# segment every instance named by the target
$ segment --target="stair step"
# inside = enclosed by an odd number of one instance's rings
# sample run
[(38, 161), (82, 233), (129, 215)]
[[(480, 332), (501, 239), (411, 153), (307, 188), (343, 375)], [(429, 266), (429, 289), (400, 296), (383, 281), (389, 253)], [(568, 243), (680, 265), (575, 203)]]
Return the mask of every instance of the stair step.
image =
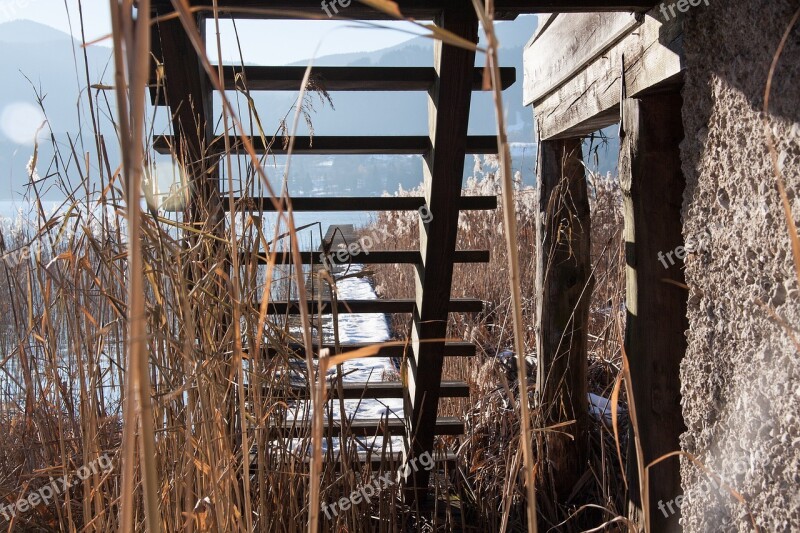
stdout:
[[(297, 19), (309, 14), (316, 18), (332, 16), (343, 17), (353, 20), (396, 20), (396, 16), (374, 7), (367, 3), (353, 2), (345, 8), (342, 4), (326, 3), (327, 11), (321, 8), (319, 0), (271, 0), (267, 3), (260, 0), (193, 0), (191, 6), (201, 6), (205, 8), (200, 14), (207, 16), (212, 12), (212, 6), (218, 6), (220, 12), (235, 15), (237, 19)], [(531, 14), (553, 12), (572, 12), (624, 10), (646, 11), (654, 5), (643, 0), (625, 0), (617, 2), (606, 0), (497, 0), (494, 4), (494, 20), (515, 20), (519, 14)], [(434, 20), (445, 8), (458, 9), (468, 9), (463, 4), (456, 4), (443, 0), (405, 0), (398, 3), (402, 16), (422, 21)], [(153, 10), (159, 13), (172, 13), (175, 9), (169, 0), (153, 0), (151, 4)], [(264, 12), (253, 8), (267, 8), (270, 12)]]
[[(299, 197), (291, 198), (292, 208), (294, 212), (322, 212), (383, 211), (413, 211), (418, 210), (427, 203), (424, 197), (412, 197), (389, 196), (385, 197)], [(275, 212), (276, 210), (271, 198), (266, 197), (240, 198), (234, 198), (237, 211)], [(460, 200), (460, 210), (495, 210), (499, 204), (496, 196), (461, 196)], [(221, 203), (223, 209), (229, 212), (230, 206), (227, 197), (223, 197)], [(285, 200), (278, 200), (279, 210), (286, 212), (287, 208)]]
[[(401, 467), (403, 459), (403, 452), (382, 452), (380, 449), (373, 452), (359, 451), (355, 460), (349, 459), (352, 466), (361, 466), (368, 462), (371, 470), (384, 472), (391, 470), (396, 470)], [(434, 463), (439, 468), (454, 469), (458, 463), (458, 458), (456, 454), (451, 452), (444, 454), (440, 452), (436, 452), (434, 456)], [(325, 454), (323, 454), (323, 463), (339, 463), (342, 459), (338, 453), (332, 458)], [(257, 455), (254, 449), (250, 454), (251, 458), (250, 472), (254, 473), (258, 471), (256, 463)], [(307, 465), (311, 463), (312, 458), (308, 456), (301, 459)]]
[[(322, 66), (312, 68), (312, 76), (322, 88), (328, 91), (428, 91), (436, 81), (437, 75), (434, 67), (334, 67)], [(243, 72), (246, 83), (241, 86), (251, 91), (298, 91), (306, 72), (306, 66), (285, 67), (265, 66), (251, 66), (239, 67), (225, 66), (224, 75), (227, 86), (234, 87), (236, 75)], [(503, 66), (500, 70), (503, 90), (508, 88), (516, 82), (516, 68)], [(474, 67), (472, 74), (472, 88), (476, 91), (482, 90), (484, 71), (483, 67)]]
[[(377, 419), (356, 419), (348, 422), (349, 434), (360, 437), (393, 435), (400, 436), (405, 432), (405, 421), (395, 417)], [(270, 426), (275, 429), (285, 438), (301, 438), (311, 435), (311, 422), (306, 420), (299, 420), (274, 423)], [(438, 417), (433, 434), (454, 436), (464, 434), (464, 423), (455, 417)], [(342, 427), (340, 421), (330, 421), (324, 429), (322, 434), (337, 437), (342, 435)]]
[[(477, 348), (475, 344), (467, 342), (445, 342), (444, 357), (472, 357), (476, 356)], [(380, 351), (368, 357), (403, 357), (404, 353), (410, 354), (412, 349), (410, 345), (396, 345), (381, 346)], [(379, 346), (381, 343), (353, 343), (339, 345), (342, 353), (353, 351), (370, 346)], [(305, 357), (305, 351), (304, 347), (298, 344), (290, 344), (287, 348), (300, 357)], [(273, 348), (267, 348), (268, 356), (273, 357), (277, 354), (277, 350)], [(334, 354), (334, 345), (323, 345), (324, 348), (328, 348)], [(314, 357), (317, 357), (317, 346), (314, 346)]]
[[(436, 70), (432, 67), (336, 67), (322, 66), (312, 68), (312, 78), (318, 86), (329, 92), (334, 91), (427, 91), (432, 87), (436, 79)], [(253, 91), (299, 91), (307, 67), (300, 66), (223, 66), (223, 73), (226, 87), (232, 88), (236, 87)], [(500, 72), (503, 90), (508, 88), (516, 82), (516, 69), (512, 67), (503, 67)], [(475, 66), (472, 74), (473, 78), (472, 83), (473, 90), (478, 91), (482, 89), (484, 68)], [(155, 67), (151, 72), (150, 88), (151, 102), (165, 105), (165, 98), (157, 98)], [(239, 83), (239, 77), (243, 72), (246, 82)]]
[[(401, 466), (403, 459), (403, 452), (388, 452), (383, 454), (379, 449), (374, 452), (358, 452), (357, 464), (362, 464), (366, 463), (368, 458), (372, 469), (376, 470), (397, 469)], [(449, 469), (455, 468), (457, 464), (458, 458), (455, 453), (449, 452), (445, 454), (436, 453), (434, 457), (434, 462), (440, 469), (445, 466)], [(342, 458), (338, 455), (330, 459), (324, 455), (323, 462), (340, 462)], [(305, 459), (306, 464), (311, 462), (311, 458), (309, 457)]]
[[(382, 313), (391, 314), (410, 314), (414, 312), (416, 301), (412, 299), (371, 299), (367, 300), (337, 300), (337, 312), (341, 314), (352, 313), (378, 314)], [(452, 313), (477, 313), (483, 310), (483, 301), (475, 299), (451, 299), (448, 310)], [(267, 307), (267, 314), (275, 315), (300, 314), (300, 303), (296, 301), (282, 301), (280, 302), (270, 302)], [(306, 301), (309, 314), (331, 314), (332, 306), (330, 301), (323, 301), (321, 311), (318, 301)]]
[[(432, 149), (430, 136), (321, 136), (317, 135), (312, 138), (307, 136), (296, 136), (294, 144), (294, 153), (309, 155), (425, 155)], [(469, 136), (466, 140), (466, 153), (471, 154), (497, 154), (497, 136)], [(176, 145), (174, 136), (168, 135), (154, 136), (153, 147), (160, 154), (169, 154)], [(215, 153), (220, 156), (224, 151), (225, 145), (222, 137), (216, 137), (208, 149), (208, 154)], [(286, 154), (282, 138), (277, 138), (270, 148), (270, 153), (274, 155)], [(231, 150), (245, 153), (240, 136), (229, 136)], [(257, 153), (264, 153), (267, 147), (260, 137), (251, 137), (251, 143)]]
[[(339, 249), (333, 248), (328, 261), (334, 265), (361, 264), (367, 265), (386, 264), (421, 264), (422, 260), (420, 252), (415, 250), (377, 251), (366, 253), (347, 254), (347, 258), (343, 261), (336, 255)], [(490, 252), (486, 250), (461, 250), (454, 252), (453, 263), (471, 264), (486, 263), (490, 262)], [(322, 264), (321, 252), (309, 252), (305, 251), (299, 253), (302, 264), (307, 265), (311, 264), (318, 265)], [(245, 264), (251, 261), (255, 260), (262, 265), (268, 264), (268, 256), (264, 254), (257, 254), (254, 258), (253, 254), (242, 253), (240, 263)], [(293, 264), (291, 252), (281, 252), (275, 254), (274, 260), (276, 264), (282, 265)]]
[[(402, 399), (404, 395), (404, 384), (400, 382), (374, 382), (346, 382), (342, 384), (342, 399), (350, 400), (371, 399)], [(468, 383), (460, 381), (443, 381), (440, 390), (440, 397), (461, 398), (469, 398), (470, 390)], [(310, 392), (307, 386), (298, 386), (288, 389), (293, 396), (310, 397)], [(330, 398), (339, 398), (339, 386), (331, 382), (327, 388), (328, 393)], [(249, 387), (246, 387), (246, 393), (249, 394)], [(272, 391), (273, 397), (276, 392)]]

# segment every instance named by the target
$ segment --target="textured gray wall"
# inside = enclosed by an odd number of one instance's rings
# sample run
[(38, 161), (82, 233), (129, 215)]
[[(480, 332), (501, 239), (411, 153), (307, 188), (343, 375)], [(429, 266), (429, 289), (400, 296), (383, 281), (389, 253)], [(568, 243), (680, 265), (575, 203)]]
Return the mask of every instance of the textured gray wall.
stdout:
[[(684, 238), (703, 240), (701, 250), (686, 259), (686, 278), (690, 287), (688, 352), (682, 366), (683, 411), (688, 429), (682, 439), (683, 449), (695, 454), (743, 495), (764, 531), (800, 531), (800, 357), (787, 332), (757, 301), (768, 304), (796, 332), (800, 327), (800, 296), (794, 273), (790, 241), (768, 153), (762, 117), (763, 97), (770, 64), (791, 18), (800, 5), (799, 0), (710, 0), (710, 5), (691, 8), (686, 20), (685, 43), (688, 67), (683, 118), (686, 132), (682, 154), (687, 183), (684, 204)], [(795, 222), (800, 224), (800, 29), (795, 27), (780, 61), (773, 84), (769, 122), (777, 143)], [(685, 532), (753, 531), (743, 506), (727, 494), (708, 486), (707, 478), (685, 461), (681, 470), (687, 495), (682, 507)]]

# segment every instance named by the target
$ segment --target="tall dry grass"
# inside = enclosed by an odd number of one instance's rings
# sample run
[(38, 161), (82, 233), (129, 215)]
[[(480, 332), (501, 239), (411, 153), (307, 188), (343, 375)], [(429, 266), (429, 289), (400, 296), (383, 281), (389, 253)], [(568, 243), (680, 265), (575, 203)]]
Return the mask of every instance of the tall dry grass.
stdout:
[[(23, 260), (4, 260), (0, 277), (2, 328), (0, 431), (0, 502), (8, 506), (60, 476), (74, 477), (79, 468), (107, 454), (114, 459), (111, 474), (90, 476), (32, 509), (0, 521), (8, 530), (33, 531), (300, 531), (318, 527), (323, 531), (474, 530), (521, 530), (531, 497), (524, 498), (515, 361), (496, 357), (515, 344), (533, 347), (533, 305), (535, 229), (532, 191), (517, 190), (515, 203), (518, 220), (520, 320), (512, 326), (505, 224), (501, 212), (461, 214), (460, 248), (492, 250), (492, 262), (486, 266), (458, 266), (452, 295), (479, 296), (491, 305), (482, 317), (457, 317), (451, 325), (452, 336), (463, 336), (481, 345), (481, 356), (472, 361), (447, 361), (445, 377), (468, 380), (474, 387), (471, 400), (443, 402), (442, 412), (463, 415), (469, 423), (467, 437), (437, 440), (437, 452), (458, 451), (457, 467), (438, 469), (434, 477), (434, 512), (405, 506), (400, 485), (391, 485), (374, 498), (332, 518), (319, 511), (317, 503), (336, 501), (398, 466), (389, 440), (369, 452), (380, 464), (363, 463), (364, 441), (344, 431), (336, 455), (329, 430), (313, 435), (308, 402), (315, 401), (321, 415), (322, 399), (292, 389), (292, 375), (311, 383), (322, 383), (316, 363), (293, 352), (289, 345), (310, 344), (319, 316), (266, 319), (265, 303), (276, 294), (301, 296), (310, 274), (302, 269), (275, 267), (273, 254), (282, 249), (297, 253), (298, 240), (289, 212), (272, 232), (260, 225), (266, 215), (233, 207), (234, 215), (223, 216), (211, 205), (194, 206), (194, 220), (141, 202), (141, 181), (155, 172), (151, 150), (145, 143), (144, 62), (148, 52), (146, 25), (133, 25), (131, 3), (115, 4), (116, 111), (97, 93), (88, 97), (97, 152), (73, 159), (80, 147), (51, 144), (59, 170), (42, 179), (35, 169), (51, 165), (34, 154), (30, 170), (29, 199), (36, 209), (28, 227), (3, 232), (3, 254), (36, 243), (36, 252)], [(592, 317), (592, 391), (608, 396), (621, 367), (609, 325), (618, 308), (621, 268), (617, 197), (598, 179), (593, 216), (601, 218), (594, 263), (611, 288), (595, 294)], [(620, 472), (609, 427), (598, 422), (592, 431), (596, 444), (591, 473), (575, 502), (591, 500), (606, 509), (598, 514), (571, 504), (554, 510), (544, 493), (539, 511), (558, 530), (599, 523), (621, 510)], [(262, 158), (248, 148), (228, 151), (227, 176), (238, 170), (238, 182), (228, 184), (242, 196), (262, 196), (268, 188)], [(376, 285), (383, 295), (402, 296), (414, 286), (410, 271), (377, 270)], [(100, 121), (115, 115), (122, 140), (123, 163), (108, 160)], [(243, 88), (237, 102), (224, 104), (225, 134), (242, 126), (234, 110), (243, 110), (252, 122), (261, 122)], [(469, 190), (471, 194), (500, 194), (496, 161), (487, 160)], [(416, 226), (397, 216), (376, 221), (392, 225), (396, 239), (384, 248), (413, 248)], [(55, 214), (43, 210), (42, 181), (72, 192)], [(305, 428), (291, 442), (276, 427), (296, 416)], [(190, 192), (183, 188), (168, 202), (180, 206)], [(175, 3), (187, 27), (192, 19), (184, 4)], [(306, 99), (300, 95), (295, 117), (303, 115)], [(342, 406), (331, 402), (323, 406), (328, 416)], [(204, 66), (214, 81), (214, 66), (205, 58)], [(394, 323), (399, 335), (409, 324)], [(325, 274), (314, 285), (332, 282)]]
[[(306, 531), (310, 519), (311, 463), (310, 397), (292, 387), (298, 378), (314, 384), (317, 377), (288, 346), (298, 344), (297, 323), (285, 317), (267, 320), (257, 302), (262, 298), (284, 295), (300, 275), (305, 281), (308, 271), (264, 265), (269, 253), (288, 247), (288, 237), (274, 241), (258, 223), (265, 213), (236, 214), (240, 223), (239, 246), (220, 239), (213, 229), (187, 222), (182, 215), (151, 208), (140, 212), (139, 228), (143, 318), (155, 450), (150, 457), (157, 473), (156, 526), (147, 526), (140, 443), (131, 462), (134, 484), (129, 496), (132, 530), (198, 531)], [(108, 476), (93, 476), (29, 510), (0, 521), (0, 527), (13, 531), (118, 531), (125, 505), (123, 428), (128, 419), (124, 404), (131, 395), (124, 386), (132, 368), (126, 358), (131, 343), (129, 234), (121, 175), (115, 164), (104, 158), (91, 165), (102, 172), (97, 187), (68, 197), (54, 214), (41, 209), (40, 178), (32, 165), (30, 195), (35, 212), (21, 228), (3, 228), (3, 260), (0, 264), (2, 326), (0, 370), (0, 446), (0, 504), (9, 506), (60, 476), (75, 477), (79, 468), (106, 454), (113, 459), (113, 470)], [(365, 453), (365, 440), (344, 432), (339, 445), (341, 453), (334, 453), (332, 433), (325, 429), (321, 438), (328, 444), (320, 470), (319, 502), (331, 503), (371, 482), (375, 475), (395, 471), (400, 465), (389, 440)], [(371, 501), (332, 518), (320, 513), (320, 530), (387, 531), (415, 527), (424, 517), (402, 504), (401, 485), (388, 487)], [(291, 417), (305, 428), (290, 442), (275, 427)], [(72, 163), (46, 179), (64, 186), (79, 173)], [(245, 168), (245, 197), (257, 191), (258, 180), (252, 168)], [(227, 275), (226, 264), (233, 253), (242, 254), (238, 278)], [(242, 335), (237, 339), (229, 319), (238, 306)], [(324, 410), (330, 417), (339, 406), (329, 402)], [(237, 282), (240, 300), (228, 297)], [(244, 348), (240, 360), (234, 358), (239, 343)], [(62, 148), (53, 144), (58, 159)]]

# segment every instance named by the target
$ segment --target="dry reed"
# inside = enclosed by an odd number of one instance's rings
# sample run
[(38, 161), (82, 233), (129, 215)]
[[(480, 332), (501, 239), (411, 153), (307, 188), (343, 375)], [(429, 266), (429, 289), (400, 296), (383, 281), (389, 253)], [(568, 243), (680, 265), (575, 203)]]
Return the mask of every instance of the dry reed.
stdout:
[[(149, 47), (146, 15), (134, 25), (130, 1), (113, 8), (117, 114), (90, 97), (98, 116), (117, 116), (124, 164), (109, 161), (98, 118), (91, 123), (98, 148), (90, 163), (100, 187), (91, 188), (90, 174), (55, 142), (52, 147), (60, 169), (46, 178), (71, 192), (55, 215), (38, 208), (31, 227), (4, 234), (5, 251), (39, 242), (35, 256), (14, 264), (4, 261), (2, 363), (0, 492), (6, 505), (108, 453), (115, 460), (112, 473), (88, 477), (48, 502), (13, 517), (8, 530), (289, 531), (320, 530), (383, 531), (438, 529), (519, 530), (534, 499), (524, 494), (520, 471), (532, 471), (534, 456), (520, 457), (521, 419), (513, 407), (526, 376), (533, 336), (523, 325), (532, 323), (535, 219), (529, 190), (517, 190), (514, 206), (519, 220), (516, 230), (500, 212), (461, 214), (460, 247), (492, 249), (492, 263), (486, 267), (458, 267), (452, 295), (478, 296), (490, 303), (483, 316), (454, 318), (450, 336), (463, 336), (481, 345), (481, 356), (474, 361), (447, 361), (446, 376), (470, 381), (475, 393), (469, 401), (442, 401), (442, 412), (465, 415), (469, 429), (466, 439), (439, 438), (436, 451), (458, 450), (458, 465), (437, 471), (433, 484), (434, 500), (443, 511), (427, 514), (402, 504), (402, 485), (388, 487), (375, 499), (331, 518), (320, 514), (319, 503), (336, 500), (398, 466), (389, 440), (368, 452), (379, 460), (363, 462), (364, 442), (343, 430), (336, 458), (333, 433), (319, 422), (325, 410), (330, 418), (334, 405), (324, 403), (327, 369), (345, 361), (337, 353), (317, 366), (311, 358), (315, 316), (302, 315), (299, 324), (282, 317), (267, 319), (267, 304), (280, 287), (303, 300), (309, 273), (300, 268), (278, 269), (275, 255), (287, 248), (298, 265), (299, 239), (290, 212), (282, 214), (270, 240), (261, 225), (265, 212), (247, 213), (231, 202), (236, 183), (228, 182), (232, 212), (222, 233), (214, 206), (198, 205), (192, 219), (156, 208), (140, 209), (141, 180), (152, 172), (153, 156), (143, 143), (145, 124), (144, 94)], [(620, 355), (610, 325), (619, 308), (608, 305), (621, 286), (619, 220), (613, 192), (602, 184), (597, 186), (593, 216), (606, 216), (595, 259), (611, 293), (595, 293), (592, 317), (592, 392), (608, 395), (621, 370)], [(582, 490), (600, 504), (603, 516), (619, 514), (622, 490), (614, 439), (608, 427), (598, 421), (592, 432), (597, 442), (591, 479)], [(247, 141), (240, 152), (227, 145), (226, 176), (240, 172), (239, 196), (246, 198), (267, 194), (277, 204), (281, 195), (272, 192), (260, 158)], [(236, 89), (237, 106), (223, 98), (224, 136), (232, 128), (248, 139), (234, 109), (244, 109), (252, 122), (261, 123), (244, 86)], [(383, 294), (394, 295), (413, 286), (413, 278), (388, 268), (376, 271), (376, 284)], [(569, 529), (587, 521), (570, 502), (564, 508), (539, 508), (546, 520)], [(505, 198), (512, 198), (507, 172), (486, 171), (485, 179), (473, 181), (471, 193), (500, 193), (499, 175), (505, 177)], [(199, 53), (201, 41), (189, 5), (175, 0), (174, 9)], [(385, 248), (406, 248), (416, 226), (407, 224)], [(35, 205), (42, 203), (34, 156), (30, 173), (30, 201)], [(305, 382), (319, 384), (315, 394), (293, 389), (291, 375), (299, 373)], [(222, 90), (218, 69), (201, 53), (204, 69), (218, 90)], [(495, 357), (512, 344), (519, 358), (517, 364)], [(508, 251), (520, 250), (518, 273), (509, 272)], [(470, 46), (439, 30), (431, 27), (432, 36), (462, 46)], [(308, 355), (303, 367), (292, 347), (299, 339)], [(297, 418), (294, 440), (277, 427)], [(181, 204), (190, 191), (185, 188), (168, 200)], [(502, 244), (508, 234), (519, 237), (519, 246)], [(296, 104), (295, 122), (304, 111), (305, 97)], [(376, 223), (405, 225), (399, 216)], [(512, 290), (499, 273), (518, 280)], [(84, 188), (69, 185), (77, 176)], [(140, 17), (148, 4), (138, 4)]]

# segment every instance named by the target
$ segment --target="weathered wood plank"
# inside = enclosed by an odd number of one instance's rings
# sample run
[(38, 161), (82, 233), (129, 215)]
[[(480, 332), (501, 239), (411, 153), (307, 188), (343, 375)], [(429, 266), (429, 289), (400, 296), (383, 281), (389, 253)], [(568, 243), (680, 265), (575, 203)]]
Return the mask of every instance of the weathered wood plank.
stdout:
[[(294, 153), (306, 155), (423, 155), (429, 152), (431, 148), (430, 138), (426, 136), (313, 136), (315, 137), (299, 136), (294, 139)], [(467, 139), (466, 154), (493, 154), (497, 152), (496, 137), (489, 135), (471, 136)], [(276, 155), (286, 155), (287, 149), (283, 143), (283, 138), (279, 138), (272, 142), (265, 143), (260, 137), (250, 137), (255, 151), (261, 155), (269, 148), (270, 153)], [(176, 146), (174, 136), (160, 135), (153, 138), (153, 147), (159, 154), (171, 154)], [(207, 156), (223, 154), (224, 142), (222, 137), (216, 137), (208, 149)], [(231, 150), (245, 153), (240, 136), (230, 136)]]
[[(473, 357), (477, 355), (477, 346), (469, 342), (449, 342), (445, 344), (444, 357)], [(411, 347), (404, 344), (394, 344), (386, 346), (382, 346), (378, 352), (368, 357), (401, 357), (411, 354)], [(340, 352), (345, 353), (367, 347), (374, 347), (377, 343), (349, 343), (339, 345)], [(298, 344), (290, 344), (286, 346), (287, 350), (301, 357), (305, 357), (305, 350), (303, 346)], [(267, 356), (272, 357), (277, 356), (277, 351), (273, 348), (265, 348)], [(326, 344), (322, 347), (329, 349), (333, 354), (335, 347), (331, 344)], [(317, 347), (315, 344), (313, 357), (317, 357)], [(245, 353), (249, 353), (249, 349), (245, 349)]]
[[(394, 416), (387, 419), (356, 419), (348, 421), (347, 426), (349, 435), (363, 437), (386, 435), (402, 435), (406, 429), (405, 421)], [(464, 423), (453, 417), (439, 417), (434, 420), (429, 430), (438, 435), (462, 435), (464, 431)], [(298, 438), (309, 435), (311, 422), (299, 420), (294, 422), (290, 421), (274, 424), (272, 427), (285, 438)], [(336, 421), (328, 421), (322, 433), (336, 437), (340, 437), (342, 428), (341, 423)]]
[[(371, 314), (375, 313), (398, 314), (414, 314), (416, 301), (412, 299), (371, 299), (369, 300), (337, 300), (336, 305), (337, 313)], [(483, 303), (480, 299), (454, 299), (445, 302), (441, 311), (445, 313), (480, 313), (483, 309)], [(281, 301), (277, 302), (270, 302), (267, 306), (267, 313), (272, 315), (299, 314), (301, 304), (297, 301)], [(333, 305), (328, 301), (323, 301), (321, 308), (318, 301), (308, 301), (306, 304), (310, 314), (331, 314)]]
[(548, 26), (538, 34), (524, 51), (524, 104), (528, 105), (543, 98), (570, 79), (583, 68), (595, 60), (639, 24), (634, 13), (585, 13), (583, 14), (557, 14), (548, 19)]
[[(420, 339), (445, 339), (447, 331), (447, 308), (451, 290), (454, 253), (458, 228), (459, 204), (465, 156), (469, 152), (467, 137), (471, 98), (471, 74), (475, 61), (475, 52), (442, 44), (437, 40), (434, 46), (434, 64), (438, 74), (437, 82), (429, 94), (429, 130), (433, 150), (425, 157), (424, 174), (424, 188), (429, 211), (432, 217), (427, 223), (420, 221), (420, 247), (423, 263), (416, 268), (416, 311), (413, 317), (412, 333), (414, 356), (409, 362), (407, 403), (405, 412), (409, 426), (410, 454), (412, 458), (432, 451), (434, 435), (433, 429), (438, 409), (439, 389), (442, 375), (444, 342), (419, 342)], [(455, 8), (446, 11), (436, 19), (437, 25), (469, 41), (478, 42), (478, 24), (476, 15), (469, 9)], [(412, 474), (406, 496), (412, 500), (427, 494), (430, 471), (420, 470)]]
[[(354, 463), (349, 457), (347, 462), (351, 468), (356, 468), (366, 463), (369, 458), (370, 465), (373, 470), (384, 469), (384, 471), (391, 471), (395, 472), (402, 464), (403, 456), (403, 452), (385, 452), (381, 450), (377, 450), (371, 453), (367, 452), (358, 452), (358, 460)], [(439, 468), (445, 467), (451, 469), (456, 467), (458, 460), (457, 455), (451, 452), (444, 453), (437, 451), (431, 454), (436, 465)], [(341, 458), (337, 455), (331, 460), (336, 462), (340, 462)], [(326, 455), (326, 462), (331, 461)], [(305, 460), (310, 463), (310, 457)]]
[[(397, 211), (411, 211), (418, 210), (425, 205), (425, 197), (388, 197), (295, 197), (291, 199), (293, 212), (304, 212)], [(247, 211), (272, 212), (276, 210), (271, 198), (263, 197), (252, 197), (248, 198), (235, 198), (236, 210)], [(459, 200), (459, 209), (464, 210), (493, 210), (497, 208), (497, 196), (462, 196)], [(286, 200), (279, 200), (279, 206), (282, 211), (286, 211)]]
[[(327, 2), (328, 10), (323, 9), (319, 0), (273, 0), (267, 4), (262, 0), (218, 0), (218, 4), (221, 17), (229, 16), (232, 9), (245, 8), (252, 11), (235, 13), (237, 18), (297, 18), (301, 15), (327, 20), (333, 16), (341, 16), (353, 19), (370, 20), (384, 20), (393, 18), (385, 13), (375, 10), (360, 2), (341, 0), (337, 3)], [(646, 11), (655, 5), (654, 0), (497, 0), (495, 4), (496, 20), (513, 20), (518, 15), (552, 12), (633, 11)], [(448, 8), (472, 10), (471, 3), (455, 4), (450, 0), (398, 0), (399, 9), (404, 16), (424, 20), (432, 20), (441, 14), (443, 9)], [(212, 4), (211, 0), (190, 0), (190, 6), (206, 6), (210, 9)], [(170, 0), (153, 0), (153, 6), (171, 7)]]
[[(620, 161), (620, 179), (624, 203), (626, 261), (626, 297), (627, 319), (625, 346), (629, 361), (634, 401), (644, 461), (648, 463), (668, 453), (681, 449), (679, 439), (685, 428), (681, 410), (679, 368), (687, 346), (684, 332), (688, 329), (687, 308), (687, 291), (663, 280), (685, 283), (681, 260), (671, 264), (659, 257), (667, 257), (683, 243), (681, 217), (685, 180), (682, 172), (679, 146), (684, 136), (681, 111), (683, 103), (679, 93), (668, 93), (643, 98), (626, 100)], [(658, 502), (673, 501), (681, 492), (679, 461), (674, 457), (653, 467), (649, 475), (649, 525), (645, 530), (657, 533), (679, 530), (680, 513), (665, 515), (658, 510)], [(628, 456), (628, 473), (631, 516), (641, 518), (641, 504), (638, 494), (639, 483), (635, 450), (631, 446)]]
[[(401, 382), (359, 381), (341, 383), (341, 399), (400, 399), (404, 397), (405, 385)], [(470, 390), (469, 385), (462, 381), (442, 381), (440, 391), (440, 397), (447, 398), (469, 398)], [(287, 397), (303, 397), (310, 398), (310, 390), (305, 386), (294, 386), (284, 390), (277, 390), (273, 387), (265, 387), (265, 394), (269, 393), (273, 397), (277, 395)], [(339, 398), (339, 385), (331, 385), (327, 390), (330, 398)], [(246, 393), (250, 393), (250, 388), (246, 386)]]
[[(622, 40), (593, 61), (569, 80), (540, 100), (533, 103), (540, 135), (543, 140), (582, 136), (619, 121), (619, 105), (622, 92), (622, 72), (624, 66), (626, 95), (633, 97), (681, 83), (685, 65), (683, 54), (683, 17), (678, 17), (664, 23), (661, 14), (655, 11), (645, 16), (645, 22)], [(532, 55), (538, 54), (535, 43), (527, 54)]]
[(204, 221), (207, 228), (220, 235), (225, 231), (221, 223), (222, 217), (217, 162), (205, 157), (207, 147), (213, 138), (213, 114), (211, 104), (211, 90), (192, 45), (179, 20), (174, 19), (152, 26), (151, 32), (153, 69), (157, 62), (163, 65), (164, 81), (163, 97), (171, 110), (173, 129), (177, 136), (172, 139), (173, 152), (183, 164), (190, 183), (191, 194), (186, 208), (188, 220)]
[(539, 359), (537, 367), (537, 388), (544, 421), (547, 426), (576, 421), (558, 432), (548, 432), (544, 438), (545, 467), (542, 472), (544, 483), (553, 488), (560, 503), (565, 503), (584, 471), (588, 450), (587, 386), (589, 305), (593, 286), (591, 271), (591, 225), (587, 186), (582, 158), (581, 138), (540, 142), (538, 184), (540, 223), (537, 227), (537, 311), (538, 323), (537, 352)]
[[(334, 265), (359, 264), (366, 265), (389, 264), (410, 264), (415, 265), (421, 263), (421, 253), (417, 250), (386, 250), (370, 251), (366, 253), (357, 252), (352, 255), (348, 253), (344, 261), (334, 248), (328, 262)], [(486, 263), (490, 261), (490, 252), (486, 250), (457, 250), (452, 262), (465, 264)], [(269, 258), (265, 253), (255, 254), (242, 253), (240, 264), (245, 264), (254, 260), (261, 264), (269, 264)], [(322, 258), (319, 252), (300, 251), (300, 255), (303, 264), (322, 264)], [(275, 255), (275, 264), (294, 264), (290, 252), (280, 252)]]
[[(313, 68), (312, 75), (315, 85), (330, 92), (341, 91), (427, 91), (434, 84), (436, 75), (434, 67), (336, 67), (322, 66)], [(300, 66), (223, 66), (223, 75), (227, 87), (245, 89), (252, 91), (299, 91), (307, 68)], [(504, 91), (516, 82), (516, 68), (504, 66), (501, 70), (502, 86)], [(482, 89), (483, 75), (483, 68), (476, 67), (473, 72), (472, 88), (476, 91)], [(155, 68), (151, 69), (150, 92), (153, 103), (158, 101)]]

